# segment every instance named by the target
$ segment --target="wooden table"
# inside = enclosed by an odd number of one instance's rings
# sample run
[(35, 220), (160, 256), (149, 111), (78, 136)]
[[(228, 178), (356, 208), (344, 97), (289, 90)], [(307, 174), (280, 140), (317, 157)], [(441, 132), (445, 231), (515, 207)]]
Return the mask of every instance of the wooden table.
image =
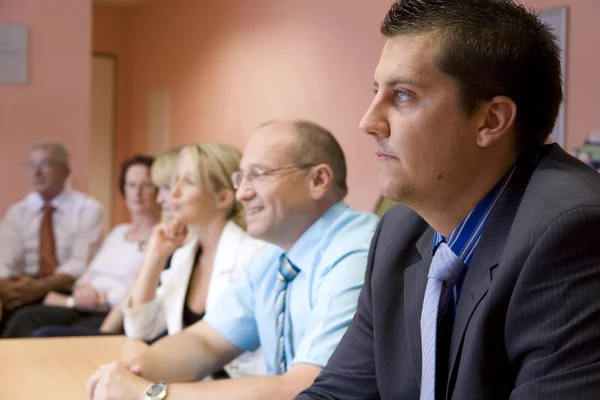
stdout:
[(0, 399), (21, 400), (39, 400), (43, 399), (78, 400), (86, 399), (86, 380), (101, 364), (117, 360), (130, 360), (142, 351), (147, 345), (142, 342), (128, 339), (124, 336), (99, 336), (93, 337), (26, 339), (0, 339)]

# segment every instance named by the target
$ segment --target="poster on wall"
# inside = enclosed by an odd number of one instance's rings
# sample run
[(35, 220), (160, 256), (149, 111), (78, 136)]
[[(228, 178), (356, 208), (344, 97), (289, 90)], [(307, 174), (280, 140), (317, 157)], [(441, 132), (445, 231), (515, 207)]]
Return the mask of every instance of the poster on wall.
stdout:
[(2, 23), (0, 23), (0, 84), (11, 84), (22, 85), (27, 83), (28, 77), (28, 32), (26, 26)]
[[(540, 19), (551, 28), (556, 36), (557, 42), (561, 51), (561, 63), (563, 87), (563, 92), (566, 93), (566, 88), (565, 84), (566, 78), (566, 74), (567, 36), (567, 6), (563, 7), (541, 11), (539, 15)], [(559, 114), (551, 136), (554, 141), (563, 147), (565, 144), (565, 123), (564, 100), (560, 107)]]

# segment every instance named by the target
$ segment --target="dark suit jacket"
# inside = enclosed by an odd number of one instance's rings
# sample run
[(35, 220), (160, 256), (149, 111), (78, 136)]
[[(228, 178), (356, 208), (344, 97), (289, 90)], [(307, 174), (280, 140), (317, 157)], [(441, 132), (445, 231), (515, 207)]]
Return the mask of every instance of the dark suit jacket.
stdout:
[[(447, 399), (600, 399), (600, 174), (567, 154), (555, 144), (544, 147), (535, 161), (521, 162), (492, 212), (466, 275), (452, 330), (448, 363), (448, 376), (441, 377), (446, 383)], [(361, 400), (376, 399), (418, 399), (420, 391), (421, 361), (420, 318), (432, 249), (433, 231), (417, 214), (403, 206), (396, 206), (383, 217), (373, 239), (365, 281), (354, 320), (328, 364), (311, 388), (299, 395), (296, 400), (319, 399)]]

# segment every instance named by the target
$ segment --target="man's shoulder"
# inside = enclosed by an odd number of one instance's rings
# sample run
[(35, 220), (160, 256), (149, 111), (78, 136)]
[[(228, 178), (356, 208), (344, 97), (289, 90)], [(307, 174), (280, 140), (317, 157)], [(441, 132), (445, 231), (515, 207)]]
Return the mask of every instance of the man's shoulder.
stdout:
[(90, 210), (94, 210), (99, 212), (103, 212), (103, 208), (101, 203), (92, 197), (82, 192), (73, 189), (69, 189), (65, 191), (65, 198), (67, 202), (73, 205), (78, 205), (85, 208)]
[(30, 208), (29, 205), (30, 194), (29, 194), (22, 199), (10, 205), (4, 214), (5, 218), (8, 218), (20, 215), (24, 212), (25, 212)]
[(28, 223), (30, 218), (36, 210), (41, 209), (42, 204), (42, 200), (36, 192), (29, 192), (25, 197), (9, 206), (3, 216), (0, 220), (5, 221), (11, 221), (14, 223), (19, 224)]
[(547, 156), (542, 159), (532, 175), (524, 194), (524, 205), (531, 205), (531, 213), (552, 213), (561, 214), (581, 207), (600, 207), (600, 174), (588, 166), (568, 154), (558, 147), (554, 147), (549, 152)]
[(329, 273), (343, 261), (346, 266), (353, 265), (352, 269), (362, 278), (366, 264), (369, 247), (379, 219), (373, 214), (359, 211), (339, 203), (335, 215), (329, 214), (326, 225), (322, 225), (322, 229), (311, 231), (312, 238), (303, 242), (303, 251), (290, 256), (293, 261), (302, 265), (306, 272), (310, 269), (314, 271), (314, 277), (321, 277)]
[(374, 214), (357, 210), (351, 207), (347, 206), (344, 210), (328, 221), (327, 231), (322, 236), (324, 240), (335, 241), (341, 241), (348, 240), (360, 242), (366, 238), (370, 241), (378, 222), (378, 217)]

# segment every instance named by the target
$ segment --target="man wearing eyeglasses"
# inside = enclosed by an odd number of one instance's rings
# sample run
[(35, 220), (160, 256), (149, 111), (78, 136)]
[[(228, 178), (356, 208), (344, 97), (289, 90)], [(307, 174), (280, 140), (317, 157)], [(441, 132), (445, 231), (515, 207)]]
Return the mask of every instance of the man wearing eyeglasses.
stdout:
[(90, 258), (95, 254), (101, 243), (105, 227), (104, 212), (101, 205), (95, 200), (73, 189), (67, 188), (65, 184), (70, 172), (68, 164), (68, 153), (61, 143), (49, 141), (34, 143), (30, 150), (26, 167), (30, 176), (31, 192), (21, 201), (11, 206), (6, 213), (0, 225), (0, 301), (7, 312), (4, 317), (5, 322), (12, 311), (24, 305), (38, 302), (50, 291), (69, 291), (72, 284), (83, 272)]
[[(376, 215), (356, 211), (344, 204), (343, 199), (347, 193), (345, 156), (335, 138), (322, 127), (307, 121), (270, 122), (259, 127), (247, 146), (241, 162), (241, 170), (231, 176), (239, 198), (245, 208), (248, 234), (272, 243), (247, 266), (245, 279), (232, 286), (207, 313), (203, 320), (179, 334), (160, 340), (131, 364), (114, 363), (101, 367), (88, 381), (88, 396), (95, 400), (137, 400), (144, 392), (147, 399), (166, 399), (171, 400), (195, 398), (218, 399), (291, 399), (299, 392), (310, 385), (327, 362), (355, 313), (359, 293), (363, 283), (369, 244), (377, 222)], [(244, 351), (254, 350), (261, 346), (269, 376), (192, 383), (217, 370)]]

